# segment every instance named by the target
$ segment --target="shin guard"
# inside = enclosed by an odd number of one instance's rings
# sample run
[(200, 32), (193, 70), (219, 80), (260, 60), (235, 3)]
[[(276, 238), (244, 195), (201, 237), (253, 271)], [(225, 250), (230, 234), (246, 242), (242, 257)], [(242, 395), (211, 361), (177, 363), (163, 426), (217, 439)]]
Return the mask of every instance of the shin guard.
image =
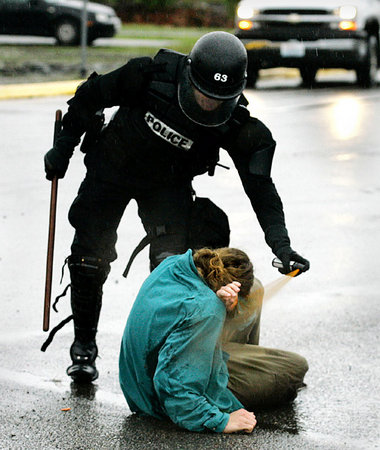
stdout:
[(86, 257), (70, 256), (68, 262), (71, 279), (71, 304), (73, 316), (75, 338), (70, 350), (70, 356), (72, 360), (72, 365), (68, 367), (67, 373), (76, 382), (80, 382), (85, 383), (93, 381), (98, 377), (98, 372), (95, 365), (95, 360), (98, 354), (97, 346), (95, 341), (102, 302), (102, 287), (108, 275), (110, 268), (108, 263), (96, 258)]
[(68, 263), (71, 279), (71, 304), (74, 322), (75, 339), (83, 342), (87, 342), (95, 340), (100, 312), (102, 304), (102, 287), (107, 278), (110, 268), (108, 263), (97, 258), (89, 257), (79, 257), (74, 255), (69, 257)]

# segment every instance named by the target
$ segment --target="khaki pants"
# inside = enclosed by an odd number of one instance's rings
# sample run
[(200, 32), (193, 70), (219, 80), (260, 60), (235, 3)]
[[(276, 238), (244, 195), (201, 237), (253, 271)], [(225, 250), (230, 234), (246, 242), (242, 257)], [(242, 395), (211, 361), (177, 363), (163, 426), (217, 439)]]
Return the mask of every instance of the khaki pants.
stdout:
[(303, 379), (308, 369), (308, 365), (306, 359), (295, 353), (286, 351), (267, 348), (259, 346), (260, 320), (264, 290), (260, 281), (256, 279), (248, 300), (239, 300), (239, 304), (232, 315), (228, 315), (222, 333), (222, 340), (223, 350), (230, 355), (228, 366), (230, 376), (228, 387), (247, 409), (252, 409), (259, 407), (272, 407), (293, 400), (297, 395), (297, 391), (303, 384)]

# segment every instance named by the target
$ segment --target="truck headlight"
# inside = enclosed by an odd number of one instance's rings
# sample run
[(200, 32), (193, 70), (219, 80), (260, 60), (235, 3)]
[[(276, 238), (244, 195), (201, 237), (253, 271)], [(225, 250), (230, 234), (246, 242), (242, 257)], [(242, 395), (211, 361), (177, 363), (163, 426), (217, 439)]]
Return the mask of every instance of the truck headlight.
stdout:
[(248, 4), (243, 2), (243, 3), (240, 4), (237, 9), (236, 14), (239, 19), (249, 19), (258, 14), (258, 10), (254, 9), (253, 7)]
[(345, 20), (349, 21), (355, 19), (355, 18), (357, 14), (357, 10), (355, 6), (350, 5), (346, 5), (339, 8), (338, 8), (337, 12), (341, 20)]
[(246, 31), (249, 30), (253, 28), (253, 22), (249, 20), (242, 20), (238, 22), (238, 27), (242, 30)]
[(348, 20), (344, 20), (339, 23), (339, 28), (344, 31), (356, 31), (357, 29), (357, 23), (354, 21)]
[(109, 16), (107, 14), (103, 13), (96, 13), (95, 15), (96, 21), (100, 22), (101, 23), (108, 23), (109, 21)]

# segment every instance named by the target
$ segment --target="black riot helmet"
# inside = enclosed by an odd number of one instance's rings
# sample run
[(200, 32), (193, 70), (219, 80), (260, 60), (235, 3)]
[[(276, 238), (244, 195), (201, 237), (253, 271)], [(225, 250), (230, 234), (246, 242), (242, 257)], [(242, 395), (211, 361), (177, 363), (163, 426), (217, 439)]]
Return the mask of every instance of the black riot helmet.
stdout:
[(186, 59), (185, 65), (179, 79), (178, 96), (180, 106), (185, 115), (195, 122), (205, 126), (217, 126), (226, 122), (230, 117), (246, 85), (247, 55), (246, 49), (239, 39), (230, 33), (219, 31), (204, 34), (196, 43)]

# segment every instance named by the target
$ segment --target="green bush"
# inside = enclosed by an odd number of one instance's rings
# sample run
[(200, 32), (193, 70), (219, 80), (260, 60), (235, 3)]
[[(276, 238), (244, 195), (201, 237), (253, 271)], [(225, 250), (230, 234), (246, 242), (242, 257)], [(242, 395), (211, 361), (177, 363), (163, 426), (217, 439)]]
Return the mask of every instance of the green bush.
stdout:
[(219, 5), (224, 6), (230, 17), (233, 17), (236, 6), (239, 0), (208, 0), (210, 1), (184, 0), (179, 1), (171, 0), (94, 0), (99, 2), (108, 4), (119, 10), (133, 9), (138, 10), (141, 12), (164, 11), (173, 8), (190, 8), (195, 9), (199, 8), (204, 9), (206, 5), (212, 6)]
[(158, 11), (167, 9), (176, 5), (177, 2), (174, 0), (114, 0), (114, 4), (120, 8), (137, 7), (141, 7), (142, 10), (153, 11)]
[(239, 0), (224, 0), (224, 2), (226, 6), (227, 11), (229, 16), (232, 17), (234, 16), (236, 8), (237, 5)]

